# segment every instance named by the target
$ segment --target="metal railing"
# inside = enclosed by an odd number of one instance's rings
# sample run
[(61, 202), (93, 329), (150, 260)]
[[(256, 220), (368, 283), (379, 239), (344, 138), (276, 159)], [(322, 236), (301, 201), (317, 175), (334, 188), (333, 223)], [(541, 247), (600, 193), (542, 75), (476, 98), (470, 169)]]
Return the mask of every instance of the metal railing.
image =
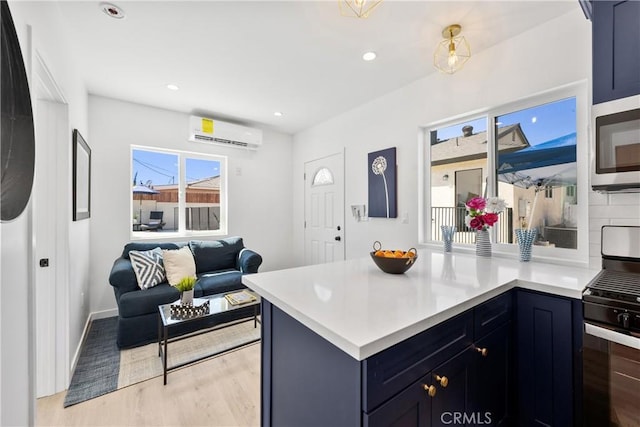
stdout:
[[(431, 207), (432, 235), (433, 240), (442, 241), (441, 225), (455, 225), (457, 230), (454, 236), (454, 242), (459, 243), (475, 243), (475, 232), (466, 226), (465, 221), (466, 211), (466, 207)], [(498, 241), (502, 243), (513, 243), (513, 208), (507, 208), (500, 214), (500, 218), (498, 222), (493, 228), (497, 227)]]

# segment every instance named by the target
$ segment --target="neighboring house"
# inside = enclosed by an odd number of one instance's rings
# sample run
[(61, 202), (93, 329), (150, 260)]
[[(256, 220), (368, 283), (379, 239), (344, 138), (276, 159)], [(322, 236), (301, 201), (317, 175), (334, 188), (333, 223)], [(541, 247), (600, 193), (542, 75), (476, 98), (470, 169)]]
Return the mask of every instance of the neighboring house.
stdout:
[[(459, 136), (440, 141), (431, 141), (431, 177), (432, 187), (431, 202), (432, 210), (439, 210), (432, 216), (443, 220), (433, 222), (433, 235), (437, 237), (440, 225), (454, 221), (461, 232), (465, 210), (465, 202), (476, 196), (484, 196), (486, 192), (487, 162), (487, 131), (473, 134), (473, 127), (464, 125)], [(562, 186), (550, 186), (540, 190), (534, 215), (531, 219), (532, 227), (538, 227), (544, 238), (545, 226), (556, 226), (575, 225), (573, 219), (575, 215), (570, 205), (575, 205), (575, 185), (567, 189)], [(515, 242), (513, 230), (527, 226), (526, 221), (535, 196), (535, 187), (523, 188), (500, 180), (498, 184), (498, 193), (505, 201), (509, 209), (504, 214), (499, 226), (498, 242)], [(514, 124), (498, 128), (498, 150), (501, 155), (532, 148), (520, 125)], [(575, 134), (558, 139), (566, 139), (571, 136), (575, 146)], [(510, 219), (510, 224), (505, 224), (505, 219)], [(452, 208), (459, 208), (451, 215)]]
[[(487, 152), (488, 148), (486, 131), (473, 133), (473, 127), (468, 125), (461, 128), (462, 135), (440, 141), (431, 141), (431, 203), (432, 209), (440, 212), (434, 212), (433, 218), (442, 218), (442, 221), (434, 220), (432, 234), (437, 237), (441, 223), (450, 223), (454, 220), (460, 232), (464, 223), (465, 203), (471, 198), (477, 196), (484, 196), (486, 191), (486, 179), (488, 175), (487, 164)], [(529, 147), (529, 143), (519, 124), (498, 127), (498, 149), (500, 153), (514, 152)], [(501, 223), (505, 230), (502, 232), (504, 240), (509, 241), (510, 229), (507, 224)], [(504, 198), (508, 206), (513, 207), (514, 197)]]

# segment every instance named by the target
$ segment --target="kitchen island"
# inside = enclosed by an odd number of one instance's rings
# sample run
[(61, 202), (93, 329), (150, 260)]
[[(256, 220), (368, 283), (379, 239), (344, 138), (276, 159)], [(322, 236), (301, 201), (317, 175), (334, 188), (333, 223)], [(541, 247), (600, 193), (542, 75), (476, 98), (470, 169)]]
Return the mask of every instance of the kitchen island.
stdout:
[[(535, 262), (524, 263), (504, 258), (478, 258), (471, 254), (455, 253), (444, 254), (440, 250), (422, 249), (415, 264), (405, 275), (390, 275), (382, 272), (367, 258), (243, 276), (243, 283), (263, 297), (262, 388), (262, 425), (390, 425), (405, 412), (404, 403), (425, 397), (415, 396), (417, 388), (431, 397), (431, 372), (447, 363), (454, 363), (463, 377), (479, 371), (468, 360), (468, 349), (480, 351), (477, 343), (494, 333), (503, 334), (504, 360), (510, 360), (513, 352), (512, 307), (521, 300), (510, 291), (515, 288), (542, 292), (562, 299), (569, 307), (568, 325), (576, 333), (580, 294), (585, 286), (598, 272), (594, 270)], [(435, 396), (428, 407), (412, 405), (411, 417), (431, 417), (430, 412), (442, 417), (444, 407), (437, 409)], [(510, 362), (508, 372), (503, 372), (506, 381), (512, 382), (517, 367)], [(454, 393), (455, 386), (444, 387), (439, 384), (440, 396)], [(474, 401), (462, 405), (462, 410), (481, 409)], [(468, 394), (467, 388), (477, 386), (469, 383), (460, 391)], [(546, 327), (558, 329), (558, 325), (549, 323)], [(435, 425), (420, 421), (414, 425)]]

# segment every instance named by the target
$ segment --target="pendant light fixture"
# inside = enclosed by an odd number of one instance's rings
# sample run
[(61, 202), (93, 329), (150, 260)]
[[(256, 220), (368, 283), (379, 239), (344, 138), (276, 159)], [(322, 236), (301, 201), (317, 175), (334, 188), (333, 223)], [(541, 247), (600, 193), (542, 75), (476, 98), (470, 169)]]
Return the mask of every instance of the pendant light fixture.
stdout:
[(363, 18), (367, 18), (370, 14), (383, 0), (338, 0), (341, 14), (348, 17)]
[(457, 24), (453, 24), (446, 27), (442, 32), (443, 39), (438, 45), (434, 54), (434, 66), (440, 71), (445, 73), (452, 74), (459, 70), (471, 56), (469, 45), (464, 36), (459, 36), (461, 30), (461, 26)]

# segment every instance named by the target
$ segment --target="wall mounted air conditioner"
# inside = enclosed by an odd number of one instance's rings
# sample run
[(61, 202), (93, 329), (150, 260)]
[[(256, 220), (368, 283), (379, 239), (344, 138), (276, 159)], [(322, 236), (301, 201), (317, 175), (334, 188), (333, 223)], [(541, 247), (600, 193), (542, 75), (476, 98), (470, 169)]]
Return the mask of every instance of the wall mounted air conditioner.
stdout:
[(262, 145), (262, 130), (220, 121), (212, 119), (195, 116), (191, 116), (189, 122), (189, 141), (196, 142), (200, 142), (239, 148), (243, 148), (255, 150)]

